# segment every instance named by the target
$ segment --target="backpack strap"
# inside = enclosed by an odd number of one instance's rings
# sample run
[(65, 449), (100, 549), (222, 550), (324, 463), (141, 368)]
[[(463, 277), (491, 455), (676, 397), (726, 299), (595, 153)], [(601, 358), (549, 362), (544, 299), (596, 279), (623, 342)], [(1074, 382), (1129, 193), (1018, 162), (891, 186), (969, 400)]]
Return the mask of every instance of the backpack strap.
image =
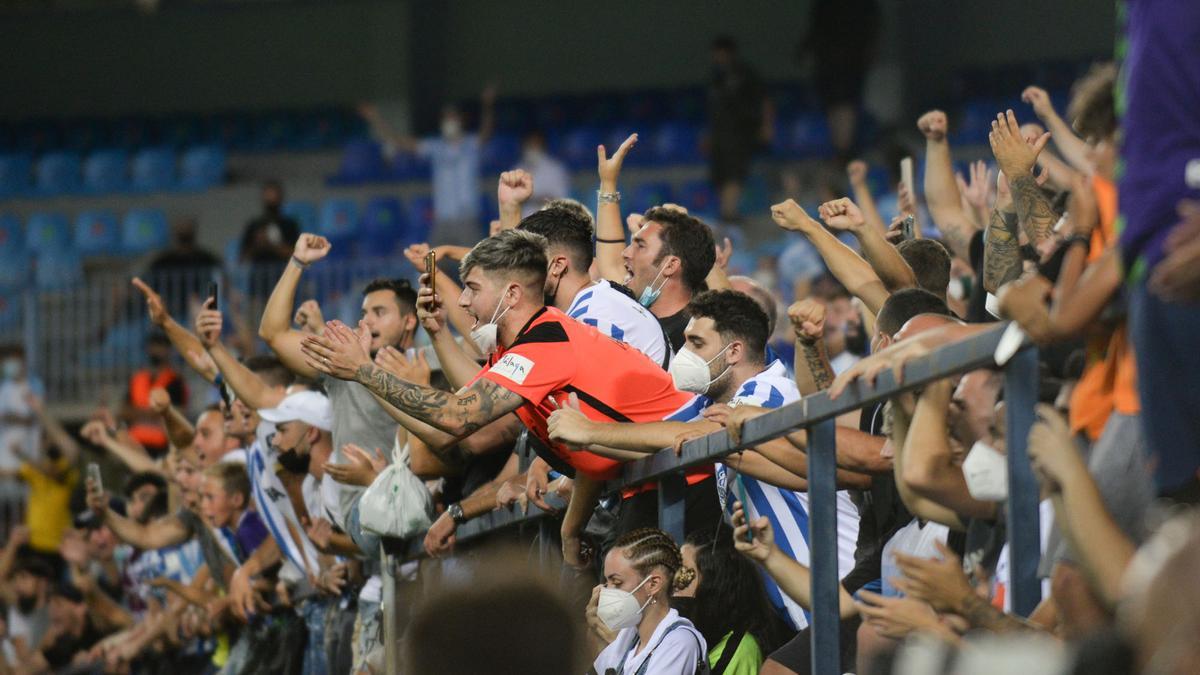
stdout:
[(726, 640), (725, 647), (719, 660), (711, 669), (712, 675), (719, 675), (725, 672), (733, 659), (735, 654), (746, 634), (746, 631), (735, 631), (730, 636), (728, 640)]

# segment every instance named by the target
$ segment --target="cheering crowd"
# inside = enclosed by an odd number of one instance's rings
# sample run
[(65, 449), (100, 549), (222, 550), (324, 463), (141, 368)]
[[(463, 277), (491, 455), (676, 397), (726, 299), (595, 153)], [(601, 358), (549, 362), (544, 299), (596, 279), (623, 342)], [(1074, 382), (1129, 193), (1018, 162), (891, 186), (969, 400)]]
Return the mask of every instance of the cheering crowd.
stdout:
[[(19, 346), (3, 352), (3, 439), (16, 458), (3, 467), (5, 496), (28, 494), (24, 520), (0, 550), (0, 673), (385, 673), (384, 612), (395, 617), (402, 673), (811, 673), (807, 434), (801, 430), (686, 471), (685, 541), (659, 530), (656, 483), (605, 491), (623, 464), (717, 431), (739, 438), (746, 420), (824, 391), (834, 399), (863, 382), (1007, 320), (1039, 348), (1039, 404), (1027, 447), (1041, 490), (1042, 603), (1027, 617), (1013, 613), (1007, 529), (1030, 525), (1007, 521), (1006, 397), (1002, 370), (986, 367), (917, 388), (837, 418), (837, 511), (837, 546), (841, 672), (1188, 673), (1200, 671), (1200, 524), (1191, 508), (1200, 493), (1200, 396), (1191, 381), (1200, 370), (1200, 207), (1200, 117), (1177, 101), (1184, 90), (1200, 103), (1200, 77), (1158, 80), (1173, 46), (1195, 56), (1196, 46), (1137, 31), (1154, 17), (1132, 21), (1125, 70), (1099, 64), (1075, 84), (1069, 109), (1059, 112), (1038, 86), (1020, 92), (1029, 109), (998, 111), (988, 135), (991, 154), (956, 174), (945, 112), (930, 110), (915, 122), (924, 139), (923, 205), (913, 184), (901, 182), (898, 217), (885, 222), (856, 160), (847, 167), (849, 194), (807, 210), (791, 198), (771, 207), (770, 219), (815, 251), (825, 269), (786, 306), (762, 279), (727, 274), (731, 243), (682, 207), (664, 203), (639, 214), (622, 210), (621, 171), (639, 138), (598, 150), (596, 210), (566, 198), (538, 201), (534, 174), (518, 168), (498, 176), (499, 219), (486, 239), (461, 247), (464, 228), (402, 253), (420, 279), (380, 278), (362, 287), (359, 322), (324, 321), (318, 301), (298, 295), (309, 267), (336, 265), (330, 240), (300, 232), (262, 311), (257, 333), (269, 354), (230, 344), (218, 292), (191, 317), (175, 316), (151, 283), (133, 279), (157, 332), (154, 367), (179, 358), (214, 387), (221, 400), (189, 420), (179, 379), (148, 370), (136, 395), (147, 407), (136, 417), (97, 414), (74, 437), (48, 412)], [(536, 574), (523, 556), (489, 555), (513, 543), (502, 534), (457, 547), (458, 528), (497, 509), (526, 510), (531, 504), (558, 516), (547, 536), (562, 556)], [(477, 142), (456, 128), (428, 145), (438, 185), (460, 144)], [(384, 540), (421, 542), (425, 555), (387, 568), (381, 550)], [(122, 466), (107, 475), (78, 461), (85, 441)], [(86, 493), (86, 508), (71, 513), (75, 487)]]

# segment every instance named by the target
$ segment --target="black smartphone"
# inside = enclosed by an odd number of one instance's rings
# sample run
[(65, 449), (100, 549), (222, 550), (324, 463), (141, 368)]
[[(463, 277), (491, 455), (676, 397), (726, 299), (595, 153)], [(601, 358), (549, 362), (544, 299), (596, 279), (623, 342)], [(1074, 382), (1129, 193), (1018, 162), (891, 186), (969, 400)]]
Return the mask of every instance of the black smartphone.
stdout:
[(428, 284), (430, 288), (436, 289), (435, 275), (437, 271), (436, 262), (436, 253), (434, 250), (430, 250), (425, 257), (425, 272), (428, 276)]
[(212, 298), (213, 302), (212, 305), (212, 309), (219, 309), (219, 288), (217, 282), (210, 282), (208, 290), (208, 297)]

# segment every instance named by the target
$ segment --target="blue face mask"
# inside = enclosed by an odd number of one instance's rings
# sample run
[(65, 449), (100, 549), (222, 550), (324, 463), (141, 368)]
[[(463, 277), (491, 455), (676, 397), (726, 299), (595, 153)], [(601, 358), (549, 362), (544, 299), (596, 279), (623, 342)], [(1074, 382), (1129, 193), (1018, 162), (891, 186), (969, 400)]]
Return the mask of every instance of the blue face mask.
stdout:
[(662, 289), (667, 281), (665, 278), (656, 290), (653, 283), (657, 282), (662, 275), (664, 264), (659, 270), (654, 279), (641, 293), (639, 299), (640, 304), (646, 308), (650, 308), (653, 303), (659, 298)]
[(3, 362), (2, 369), (2, 374), (4, 379), (14, 380), (21, 374), (22, 365), (20, 361), (16, 359), (7, 359)]

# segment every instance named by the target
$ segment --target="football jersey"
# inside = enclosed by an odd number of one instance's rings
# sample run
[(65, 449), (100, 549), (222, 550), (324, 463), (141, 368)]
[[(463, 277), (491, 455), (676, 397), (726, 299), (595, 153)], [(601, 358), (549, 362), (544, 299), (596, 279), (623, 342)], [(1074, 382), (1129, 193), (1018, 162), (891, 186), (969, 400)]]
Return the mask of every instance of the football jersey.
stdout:
[[(803, 564), (809, 565), (809, 494), (772, 485), (741, 473), (735, 480), (741, 482), (746, 494), (746, 516), (751, 521), (767, 515), (773, 529), (776, 544), (785, 554)], [(729, 402), (729, 406), (749, 405), (773, 409), (800, 400), (800, 392), (781, 361), (776, 360), (763, 371), (745, 381)], [(854, 566), (854, 553), (858, 532), (858, 512), (846, 491), (840, 489), (836, 494), (838, 518), (838, 556), (839, 578), (844, 577)], [(794, 600), (782, 593), (774, 581), (764, 575), (766, 589), (773, 604), (786, 615), (795, 628), (800, 629), (808, 624), (806, 613)], [(717, 488), (724, 509), (731, 515), (738, 488), (730, 483), (734, 472), (719, 462), (715, 467)], [(703, 409), (712, 404), (712, 398), (698, 396), (667, 419), (686, 421), (700, 419)]]
[(656, 317), (640, 304), (626, 288), (612, 285), (608, 280), (601, 280), (579, 291), (566, 312), (571, 318), (593, 327), (612, 338), (629, 344), (646, 355), (665, 369), (669, 364), (670, 353), (668, 349), (665, 334)]
[(595, 479), (606, 480), (616, 476), (621, 462), (586, 451), (574, 451), (548, 439), (547, 421), (559, 402), (565, 403), (571, 393), (576, 395), (583, 413), (590, 419), (607, 422), (646, 422), (662, 420), (693, 398), (690, 394), (677, 391), (669, 374), (642, 352), (601, 332), (595, 327), (572, 320), (564, 313), (552, 307), (545, 307), (537, 312), (519, 332), (512, 346), (496, 351), (474, 381), (482, 377), (526, 399), (516, 412), (526, 427), (546, 445), (560, 462)]

